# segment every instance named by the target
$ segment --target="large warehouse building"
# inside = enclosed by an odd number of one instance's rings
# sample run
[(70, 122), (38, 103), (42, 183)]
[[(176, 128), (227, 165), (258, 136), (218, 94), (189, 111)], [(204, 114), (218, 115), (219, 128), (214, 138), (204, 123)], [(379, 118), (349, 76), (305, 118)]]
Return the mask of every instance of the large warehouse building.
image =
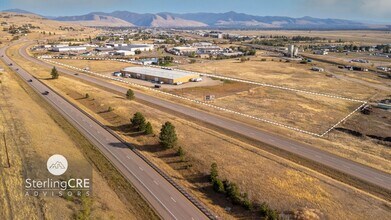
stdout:
[(128, 67), (121, 70), (122, 75), (123, 74), (130, 74), (131, 77), (140, 79), (153, 81), (158, 82), (163, 82), (167, 84), (181, 83), (188, 82), (193, 78), (199, 78), (199, 75), (175, 70), (161, 69), (157, 68), (145, 67)]

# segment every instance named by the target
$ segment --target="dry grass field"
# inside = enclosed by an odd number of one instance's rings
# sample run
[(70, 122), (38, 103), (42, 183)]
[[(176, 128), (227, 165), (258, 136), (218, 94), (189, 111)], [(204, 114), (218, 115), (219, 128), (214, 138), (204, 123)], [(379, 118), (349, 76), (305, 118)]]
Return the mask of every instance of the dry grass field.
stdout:
[(202, 101), (206, 95), (214, 94), (216, 98), (213, 102), (214, 105), (250, 115), (260, 118), (269, 120), (318, 134), (325, 132), (330, 127), (336, 123), (362, 104), (360, 103), (332, 98), (294, 92), (272, 88), (252, 85), (230, 81), (225, 81), (224, 85), (205, 87), (196, 87), (170, 91), (171, 93)]
[(269, 58), (265, 61), (261, 61), (264, 57), (259, 56), (257, 57), (252, 57), (250, 61), (242, 62), (234, 59), (230, 59), (206, 63), (204, 64), (192, 64), (179, 66), (181, 69), (227, 76), (237, 78), (246, 79), (258, 82), (298, 89), (322, 93), (333, 94), (350, 98), (359, 99), (367, 99), (376, 93), (376, 90), (361, 87), (352, 82), (348, 82), (335, 78), (327, 77), (325, 73), (322, 73), (311, 71), (311, 65), (307, 65), (294, 62), (280, 62), (280, 58)]
[[(284, 135), (330, 152), (349, 159), (387, 172), (391, 172), (391, 168), (388, 163), (391, 159), (391, 152), (387, 145), (382, 144), (378, 141), (367, 137), (356, 137), (346, 133), (334, 130), (329, 133), (321, 139), (276, 126), (271, 126), (267, 123), (261, 122), (224, 112), (215, 110), (207, 107), (198, 105), (174, 98), (158, 94), (144, 90), (143, 92), (166, 99), (177, 102), (210, 112), (228, 117), (271, 132)], [(338, 80), (342, 87), (345, 83), (349, 89), (348, 94), (354, 93), (350, 90), (357, 91), (358, 96), (366, 90), (373, 92), (372, 97), (383, 97), (379, 91), (375, 88), (364, 87), (356, 82), (348, 80)], [(365, 120), (367, 124), (371, 124), (372, 127), (376, 126), (378, 130), (384, 129), (383, 123), (375, 123), (371, 122), (365, 117), (361, 117), (361, 120)], [(246, 91), (242, 89), (249, 89), (242, 85), (234, 83), (230, 91), (235, 92)], [(361, 125), (358, 124), (352, 126), (352, 123), (348, 123), (350, 128), (354, 129), (356, 127)], [(299, 80), (303, 85), (307, 85), (303, 79)], [(124, 86), (122, 83), (110, 81), (113, 83)], [(316, 77), (321, 74), (311, 72)], [(334, 83), (330, 83), (330, 87), (334, 87)], [(345, 123), (339, 124), (343, 128)], [(341, 90), (345, 87), (340, 88), (335, 88)], [(178, 92), (182, 95), (181, 89)], [(325, 82), (320, 82), (320, 84), (325, 84)], [(367, 95), (363, 94), (362, 96), (368, 97)], [(357, 113), (351, 117), (356, 117)], [(30, 68), (35, 66), (33, 63)], [(194, 91), (198, 89), (203, 90), (202, 88), (198, 88)], [(360, 123), (360, 121), (356, 121), (356, 123)]]
[[(120, 133), (160, 167), (168, 173), (210, 207), (224, 219), (241, 218), (249, 217), (239, 208), (234, 206), (231, 213), (224, 212), (224, 207), (231, 206), (221, 195), (217, 195), (212, 192), (210, 185), (206, 183), (206, 175), (212, 162), (216, 162), (219, 167), (221, 176), (237, 183), (242, 190), (247, 192), (252, 200), (265, 201), (280, 211), (293, 210), (304, 207), (313, 208), (319, 210), (331, 219), (366, 219), (370, 218), (381, 219), (390, 217), (390, 204), (379, 200), (359, 191), (355, 190), (317, 173), (265, 152), (259, 149), (209, 129), (137, 102), (125, 100), (123, 96), (116, 95), (61, 75), (58, 80), (47, 80), (46, 82), (101, 121)], [(141, 111), (152, 124), (156, 133), (165, 121), (173, 122), (178, 133), (179, 145), (183, 147), (186, 153), (186, 159), (183, 161), (176, 157), (173, 151), (163, 151), (157, 144), (157, 138), (153, 136), (142, 136), (129, 129), (129, 118), (137, 111)], [(29, 67), (32, 73), (41, 78), (48, 78), (50, 70), (27, 62), (22, 62), (21, 57), (13, 56), (22, 66)], [(109, 105), (116, 109), (112, 112), (105, 112)], [(83, 98), (85, 93), (91, 94), (89, 99)], [(14, 53), (16, 48), (9, 52)]]
[(112, 73), (116, 71), (120, 71), (122, 69), (126, 67), (134, 66), (134, 64), (128, 63), (118, 62), (108, 61), (102, 60), (104, 61), (86, 60), (81, 60), (65, 59), (55, 60), (59, 62), (76, 67), (80, 68), (84, 68), (88, 67), (91, 71), (98, 73), (104, 74), (108, 73)]
[[(1, 177), (0, 192), (1, 204), (0, 219), (7, 219), (11, 216), (15, 219), (39, 219), (43, 218), (52, 219), (56, 218), (69, 219), (79, 216), (83, 209), (89, 209), (91, 217), (95, 216), (105, 219), (116, 218), (114, 219), (138, 218), (140, 213), (134, 214), (123, 203), (98, 172), (94, 170), (78, 147), (75, 138), (64, 132), (59, 120), (53, 117), (53, 113), (48, 113), (43, 104), (30, 97), (28, 93), (33, 91), (19, 84), (10, 70), (1, 75), (0, 93), (1, 111), (0, 117), (1, 127), (1, 136), (5, 135), (5, 140), (8, 151), (8, 155), (11, 167), (8, 167), (4, 141), (2, 137), (0, 154), (1, 162), (0, 173)], [(24, 197), (24, 178), (32, 178), (40, 176), (46, 172), (46, 161), (49, 156), (56, 153), (65, 155), (72, 166), (76, 164), (80, 167), (77, 171), (70, 169), (68, 175), (77, 176), (92, 177), (93, 195), (89, 200), (91, 201), (86, 205), (59, 197)]]
[(289, 36), (301, 36), (318, 37), (325, 38), (333, 40), (337, 40), (341, 39), (344, 41), (355, 42), (365, 44), (386, 44), (391, 42), (391, 33), (388, 31), (365, 31), (361, 30), (353, 31), (355, 30), (341, 31), (317, 31), (313, 30), (309, 31), (296, 31), (292, 30), (288, 31), (284, 30), (277, 30), (273, 31), (267, 30), (261, 30), (255, 31), (249, 30), (251, 31), (227, 31), (231, 33), (254, 36), (261, 35), (275, 35), (282, 36), (280, 35)]
[[(26, 14), (18, 14), (6, 12), (0, 12), (0, 23), (5, 22), (7, 23), (1, 26), (0, 37), (0, 41), (10, 41), (13, 36), (7, 32), (3, 31), (3, 28), (6, 28), (12, 25), (19, 27), (26, 24), (30, 24), (34, 26), (39, 27), (38, 29), (30, 29), (31, 33), (27, 33), (27, 37), (32, 40), (52, 40), (60, 38), (87, 38), (90, 36), (94, 36), (99, 32), (95, 29), (75, 24), (69, 24), (51, 20), (46, 19), (36, 15)], [(75, 30), (63, 29), (68, 27), (69, 28), (71, 27)], [(47, 34), (41, 34), (44, 30)], [(49, 32), (53, 33), (49, 37)]]

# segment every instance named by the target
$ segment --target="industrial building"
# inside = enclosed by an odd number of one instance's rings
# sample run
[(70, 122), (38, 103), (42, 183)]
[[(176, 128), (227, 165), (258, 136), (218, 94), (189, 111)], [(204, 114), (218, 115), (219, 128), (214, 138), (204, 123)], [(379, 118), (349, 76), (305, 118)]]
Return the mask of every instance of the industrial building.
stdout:
[(143, 51), (152, 51), (154, 49), (154, 45), (150, 44), (128, 44), (130, 45), (122, 46), (121, 45), (114, 48), (117, 50), (125, 50), (135, 52), (136, 50)]
[(193, 47), (185, 46), (181, 47), (176, 47), (172, 48), (172, 52), (177, 55), (188, 55), (194, 53), (198, 52), (197, 51), (197, 48)]
[(128, 67), (121, 70), (122, 75), (128, 74), (133, 78), (141, 79), (145, 80), (158, 82), (162, 82), (166, 84), (172, 84), (188, 82), (192, 79), (195, 78), (199, 78), (198, 74), (189, 73), (175, 70), (146, 67)]
[(111, 53), (114, 55), (122, 56), (126, 56), (135, 55), (135, 52), (134, 51), (122, 50), (118, 50), (114, 52)]
[(75, 52), (79, 51), (83, 51), (87, 49), (86, 47), (82, 46), (66, 46), (62, 47), (54, 47), (50, 49), (51, 51), (58, 52), (77, 51)]

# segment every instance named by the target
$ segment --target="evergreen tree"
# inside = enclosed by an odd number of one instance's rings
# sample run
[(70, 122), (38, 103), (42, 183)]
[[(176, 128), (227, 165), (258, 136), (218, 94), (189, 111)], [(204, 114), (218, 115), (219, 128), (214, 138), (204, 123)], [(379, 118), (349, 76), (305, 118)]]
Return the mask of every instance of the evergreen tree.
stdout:
[(145, 117), (141, 114), (143, 113), (137, 112), (136, 112), (131, 120), (132, 127), (139, 129), (137, 130), (140, 131), (144, 131), (146, 127), (146, 122)]
[(53, 67), (51, 71), (52, 80), (53, 79), (58, 79), (59, 75), (58, 71), (57, 71), (56, 67)]
[(160, 133), (160, 137), (159, 135), (160, 142), (164, 148), (173, 148), (176, 144), (178, 139), (176, 133), (175, 128), (170, 122), (166, 122), (162, 127)]
[(147, 122), (146, 126), (145, 124), (145, 132), (144, 130), (145, 134), (150, 135), (148, 134), (153, 134), (153, 128), (150, 122)]
[(217, 165), (216, 163), (212, 163), (211, 165), (210, 176), (210, 181), (213, 182), (217, 179), (218, 175)]

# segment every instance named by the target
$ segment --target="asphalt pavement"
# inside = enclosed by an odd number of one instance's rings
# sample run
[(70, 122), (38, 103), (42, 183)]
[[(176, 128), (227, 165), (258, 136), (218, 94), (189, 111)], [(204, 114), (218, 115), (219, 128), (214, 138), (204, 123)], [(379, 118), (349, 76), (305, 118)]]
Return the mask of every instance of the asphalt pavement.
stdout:
[(0, 49), (0, 55), (3, 61), (8, 64), (12, 63), (11, 68), (36, 91), (55, 108), (87, 138), (96, 146), (100, 149), (103, 154), (112, 162), (152, 206), (163, 219), (208, 219), (208, 217), (170, 183), (126, 145), (115, 136), (82, 112), (35, 78), (25, 70), (7, 57), (5, 53), (6, 47)]
[[(271, 133), (243, 123), (220, 116), (168, 101), (149, 95), (135, 91), (135, 97), (146, 102), (177, 112), (200, 121), (206, 122), (230, 131), (275, 147), (297, 155), (304, 158), (343, 173), (391, 191), (391, 174), (376, 169), (336, 155), (313, 146), (279, 135)], [(100, 78), (85, 74), (79, 73), (76, 77), (97, 85), (125, 94), (129, 87), (116, 85)], [(26, 46), (21, 48), (19, 52), (24, 58), (41, 65), (52, 68), (54, 66), (30, 56), (26, 53)], [(57, 69), (63, 73), (75, 76), (76, 71), (71, 70), (57, 66)]]

